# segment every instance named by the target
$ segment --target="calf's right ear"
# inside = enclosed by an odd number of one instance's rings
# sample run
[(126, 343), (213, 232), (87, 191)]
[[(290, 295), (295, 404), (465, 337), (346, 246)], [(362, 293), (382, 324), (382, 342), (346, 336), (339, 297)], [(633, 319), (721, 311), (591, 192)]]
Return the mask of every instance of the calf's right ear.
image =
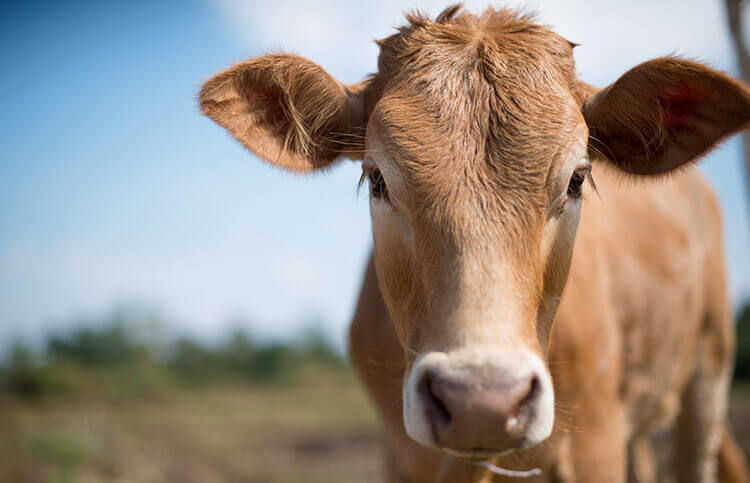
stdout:
[(214, 76), (202, 86), (199, 97), (201, 111), (225, 129), (236, 139), (252, 152), (269, 163), (295, 172), (307, 172), (326, 167), (337, 158), (345, 156), (354, 159), (360, 159), (364, 150), (365, 104), (365, 82), (352, 86), (344, 86), (313, 62), (295, 55), (280, 54), (260, 57), (237, 64)]
[(750, 89), (740, 82), (698, 63), (676, 58), (659, 58), (639, 65), (622, 75), (616, 82), (599, 92), (592, 89), (583, 89), (584, 104), (583, 112), (590, 131), (590, 146), (622, 170), (636, 174), (659, 174), (668, 172), (696, 159), (709, 151), (722, 139), (748, 126), (750, 119)]

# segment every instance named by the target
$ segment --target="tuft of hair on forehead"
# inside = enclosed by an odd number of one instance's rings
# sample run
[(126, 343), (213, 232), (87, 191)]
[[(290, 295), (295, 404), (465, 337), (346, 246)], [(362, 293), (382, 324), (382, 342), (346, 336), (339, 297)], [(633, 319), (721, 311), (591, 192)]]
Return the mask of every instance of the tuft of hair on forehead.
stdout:
[[(408, 24), (397, 29), (397, 33), (376, 42), (381, 49), (378, 61), (378, 72), (371, 77), (368, 98), (368, 113), (389, 87), (397, 84), (441, 110), (460, 104), (459, 98), (464, 98), (463, 112), (474, 109), (484, 110), (486, 115), (497, 115), (499, 123), (513, 128), (518, 126), (517, 120), (528, 120), (536, 114), (550, 114), (550, 104), (580, 89), (572, 53), (575, 45), (552, 31), (546, 26), (535, 23), (534, 15), (510, 9), (496, 9), (489, 7), (479, 16), (464, 11), (460, 5), (452, 5), (441, 12), (434, 20), (420, 11), (414, 11), (406, 15)], [(481, 91), (487, 94), (485, 105), (481, 105)], [(581, 100), (575, 96), (580, 108)]]
[(407, 24), (397, 29), (397, 33), (375, 42), (381, 49), (379, 60), (379, 75), (395, 74), (399, 67), (403, 69), (405, 63), (415, 67), (421, 63), (415, 59), (419, 54), (432, 55), (440, 51), (463, 46), (472, 46), (476, 47), (474, 60), (482, 60), (475, 57), (482, 57), (482, 49), (491, 46), (506, 52), (514, 51), (529, 58), (543, 54), (549, 55), (556, 60), (559, 68), (565, 71), (571, 82), (575, 79), (575, 70), (571, 51), (577, 45), (552, 32), (548, 27), (536, 23), (534, 14), (506, 8), (500, 9), (489, 7), (478, 17), (464, 10), (461, 4), (455, 4), (446, 8), (433, 19), (425, 13), (416, 9), (406, 14)]

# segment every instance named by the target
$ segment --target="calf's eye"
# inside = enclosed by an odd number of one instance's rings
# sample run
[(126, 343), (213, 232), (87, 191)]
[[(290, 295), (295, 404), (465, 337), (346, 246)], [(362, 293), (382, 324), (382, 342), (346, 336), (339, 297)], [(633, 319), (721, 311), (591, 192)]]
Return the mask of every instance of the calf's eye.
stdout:
[(584, 167), (583, 169), (579, 169), (574, 172), (570, 180), (567, 192), (569, 198), (578, 198), (581, 196), (583, 184), (587, 176), (589, 169)]
[(382, 198), (387, 197), (387, 187), (384, 179), (382, 174), (378, 168), (372, 168), (367, 174), (369, 180), (371, 196), (375, 198)]

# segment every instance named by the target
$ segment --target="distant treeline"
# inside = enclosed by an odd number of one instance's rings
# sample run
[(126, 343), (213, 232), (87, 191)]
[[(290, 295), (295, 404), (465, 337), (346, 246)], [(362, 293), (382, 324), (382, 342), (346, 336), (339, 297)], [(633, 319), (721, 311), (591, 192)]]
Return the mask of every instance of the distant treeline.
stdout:
[(0, 361), (0, 393), (34, 398), (52, 394), (101, 391), (114, 397), (141, 396), (148, 393), (157, 393), (165, 387), (228, 382), (243, 382), (265, 384), (293, 382), (308, 365), (323, 365), (334, 368), (346, 368), (345, 356), (336, 351), (321, 331), (314, 328), (296, 342), (272, 342), (256, 340), (245, 330), (235, 330), (219, 344), (204, 343), (192, 337), (181, 337), (165, 343), (160, 342), (152, 323), (122, 319), (113, 315), (79, 324), (63, 333), (56, 333), (49, 336), (41, 349), (33, 349), (20, 341), (14, 344), (4, 361)]
[[(161, 344), (152, 322), (125, 320), (117, 316), (109, 316), (96, 320), (90, 320), (64, 332), (50, 335), (41, 349), (34, 350), (20, 342), (15, 344), (4, 361), (0, 361), (0, 394), (12, 395), (32, 398), (61, 393), (72, 394), (91, 391), (118, 398), (157, 394), (166, 387), (244, 382), (256, 384), (279, 384), (294, 382), (296, 377), (304, 377), (305, 368), (312, 366), (344, 369), (347, 365), (345, 357), (336, 351), (320, 330), (310, 329), (306, 335), (295, 342), (265, 342), (254, 339), (247, 331), (236, 330), (218, 344), (204, 343), (194, 338), (182, 337)], [(737, 352), (734, 381), (750, 381), (750, 302), (744, 304), (736, 316)]]

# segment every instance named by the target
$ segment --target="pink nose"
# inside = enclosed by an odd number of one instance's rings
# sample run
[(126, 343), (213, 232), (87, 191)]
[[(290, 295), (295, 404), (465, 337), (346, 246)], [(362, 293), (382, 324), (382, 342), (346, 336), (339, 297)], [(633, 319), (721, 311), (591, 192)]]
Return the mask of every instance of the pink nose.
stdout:
[(461, 378), (447, 376), (432, 370), (425, 371), (418, 385), (418, 393), (424, 404), (437, 446), (458, 451), (504, 451), (524, 446), (524, 435), (528, 424), (534, 416), (533, 402), (540, 397), (541, 386), (538, 376), (532, 373), (522, 377), (512, 377), (497, 369), (490, 370), (479, 366)]

